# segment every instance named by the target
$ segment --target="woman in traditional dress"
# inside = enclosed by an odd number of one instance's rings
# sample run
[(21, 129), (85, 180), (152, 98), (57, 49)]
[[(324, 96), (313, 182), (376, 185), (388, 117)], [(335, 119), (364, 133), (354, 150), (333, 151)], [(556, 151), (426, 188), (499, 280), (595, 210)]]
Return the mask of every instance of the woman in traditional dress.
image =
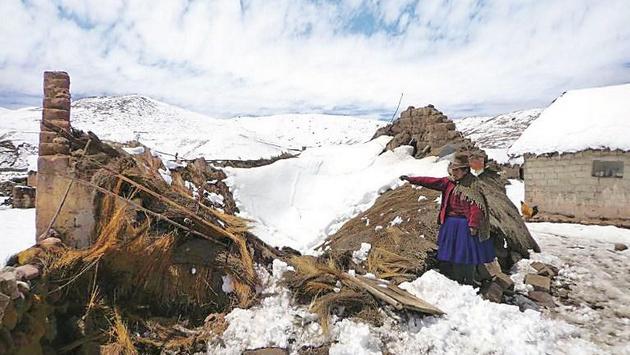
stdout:
[(489, 223), (487, 202), (481, 190), (476, 177), (471, 174), (467, 155), (457, 154), (449, 165), (450, 176), (441, 178), (427, 177), (411, 177), (404, 175), (399, 178), (415, 185), (419, 185), (442, 192), (441, 205), (438, 220), (440, 227), (438, 237), (438, 252), (437, 257), (440, 262), (440, 268), (443, 273), (461, 283), (466, 284), (473, 284), (476, 266), (483, 263), (493, 262), (495, 255), (493, 243), (489, 238)]

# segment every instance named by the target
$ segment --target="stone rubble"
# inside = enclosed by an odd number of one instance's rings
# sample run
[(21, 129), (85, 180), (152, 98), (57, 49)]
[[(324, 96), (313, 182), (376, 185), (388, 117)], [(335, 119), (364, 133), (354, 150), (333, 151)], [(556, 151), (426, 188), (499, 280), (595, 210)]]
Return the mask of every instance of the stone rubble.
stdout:
[(539, 291), (550, 292), (551, 288), (551, 280), (549, 277), (543, 276), (536, 274), (527, 274), (524, 280), (525, 284), (532, 285), (535, 291)]
[(455, 123), (432, 105), (425, 106), (427, 107), (417, 108), (410, 106), (406, 110), (401, 112), (400, 117), (392, 123), (377, 130), (373, 138), (383, 135), (389, 135), (394, 137), (385, 148), (391, 150), (402, 145), (411, 145), (414, 149), (414, 157), (418, 158), (422, 158), (428, 155), (434, 155), (445, 156), (454, 152), (463, 147), (472, 147), (472, 142), (456, 130)]

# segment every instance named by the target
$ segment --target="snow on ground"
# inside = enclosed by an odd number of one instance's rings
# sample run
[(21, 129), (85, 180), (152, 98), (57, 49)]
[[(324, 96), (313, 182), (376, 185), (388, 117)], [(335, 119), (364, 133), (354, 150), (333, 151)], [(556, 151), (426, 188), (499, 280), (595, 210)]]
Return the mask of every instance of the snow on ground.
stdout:
[[(7, 206), (0, 206), (0, 265), (4, 265), (9, 257), (17, 252), (25, 249), (35, 244), (35, 209), (14, 209)], [(0, 203), (5, 199), (0, 197)]]
[[(532, 259), (552, 264), (560, 269), (560, 274), (555, 281), (556, 286), (565, 285), (570, 288), (568, 295), (570, 302), (550, 311), (550, 316), (563, 320), (579, 328), (582, 336), (601, 347), (600, 352), (615, 354), (630, 354), (630, 250), (614, 251), (614, 243), (624, 243), (630, 246), (630, 230), (608, 226), (590, 226), (575, 224), (528, 223), (528, 227), (541, 247), (542, 253), (532, 255)], [(515, 270), (519, 272), (512, 276), (519, 288), (525, 273), (532, 272), (528, 259), (516, 264)]]
[(268, 295), (261, 300), (260, 304), (248, 309), (235, 309), (226, 316), (229, 325), (221, 337), (210, 341), (208, 347), (208, 354), (229, 354), (240, 355), (244, 350), (265, 347), (282, 347), (312, 345), (321, 345), (325, 340), (316, 316), (310, 313), (306, 308), (293, 305), (291, 293), (284, 287), (280, 286), (282, 276), (290, 267), (278, 260), (274, 260), (272, 274), (261, 268), (257, 271), (264, 286), (264, 293)]
[(332, 146), (305, 150), (298, 158), (281, 160), (269, 165), (251, 169), (226, 169), (230, 186), (242, 216), (255, 220), (253, 232), (266, 242), (276, 246), (289, 246), (302, 252), (309, 252), (324, 240), (326, 236), (337, 231), (345, 221), (370, 207), (379, 194), (390, 188), (400, 185), (399, 176), (404, 174), (413, 175), (446, 176), (447, 161), (436, 162), (436, 156), (419, 160), (412, 158), (410, 147), (403, 147), (381, 154), (391, 137), (383, 136), (364, 144)]
[(271, 346), (289, 348), (294, 355), (301, 346), (317, 346), (331, 341), (330, 354), (421, 354), (425, 353), (446, 354), (548, 354), (555, 353), (585, 354), (597, 352), (597, 346), (579, 337), (579, 329), (563, 321), (550, 319), (535, 311), (519, 312), (518, 307), (484, 301), (471, 286), (462, 286), (434, 271), (429, 271), (413, 282), (401, 284), (403, 288), (444, 310), (447, 314), (441, 317), (403, 317), (399, 322), (385, 316), (385, 324), (377, 327), (349, 319), (338, 320), (335, 316), (329, 335), (324, 335), (314, 315), (310, 314), (305, 306), (297, 306), (290, 301), (290, 293), (277, 282), (287, 265), (275, 260), (273, 275), (267, 278), (267, 287), (265, 293), (272, 294), (259, 305), (247, 310), (236, 309), (226, 316), (229, 326), (221, 337), (210, 341), (208, 354), (240, 354), (243, 350)]
[(567, 91), (559, 97), (541, 113), (540, 117), (531, 124), (509, 150), (509, 154), (515, 156), (527, 153), (540, 154), (558, 152), (575, 152), (590, 148), (595, 149), (618, 149), (626, 151), (630, 150), (630, 140), (627, 135), (630, 130), (630, 84)]
[[(531, 310), (520, 312), (517, 306), (492, 303), (482, 299), (470, 286), (462, 286), (434, 271), (429, 271), (413, 282), (401, 286), (447, 312), (447, 316), (403, 319), (397, 322), (387, 316), (384, 326), (376, 327), (350, 319), (335, 320), (328, 337), (323, 335), (306, 308), (292, 304), (287, 290), (276, 285), (271, 288), (271, 298), (265, 299), (261, 305), (248, 310), (235, 310), (228, 317), (230, 325), (222, 340), (224, 346), (211, 348), (208, 353), (237, 354), (248, 348), (268, 346), (289, 346), (292, 354), (304, 345), (316, 346), (331, 341), (330, 354), (379, 354), (384, 353), (407, 354), (429, 353), (444, 354), (472, 354), (485, 353), (508, 354), (613, 354), (630, 353), (630, 314), (630, 296), (627, 291), (630, 287), (630, 251), (613, 252), (613, 242), (623, 242), (630, 245), (630, 230), (607, 226), (586, 226), (574, 224), (533, 223), (528, 225), (544, 252), (532, 255), (532, 259), (556, 265), (561, 271), (556, 283), (570, 284), (569, 298), (571, 303), (548, 311), (539, 312)], [(512, 179), (507, 187), (511, 200), (518, 206), (523, 196), (523, 182)], [(528, 260), (523, 260), (515, 268), (514, 278), (518, 289), (525, 289), (522, 281), (525, 274), (532, 271)], [(263, 202), (267, 195), (263, 193), (250, 200), (252, 206)], [(326, 200), (335, 193), (327, 192), (321, 200)], [(285, 185), (293, 191), (295, 186), (283, 180)], [(285, 223), (296, 224), (297, 220), (285, 219)], [(314, 189), (312, 195), (322, 195), (320, 190)], [(275, 209), (281, 216), (287, 212)], [(288, 166), (279, 169), (285, 172), (289, 170)], [(274, 324), (270, 328), (262, 324)], [(350, 180), (355, 180), (351, 173)]]

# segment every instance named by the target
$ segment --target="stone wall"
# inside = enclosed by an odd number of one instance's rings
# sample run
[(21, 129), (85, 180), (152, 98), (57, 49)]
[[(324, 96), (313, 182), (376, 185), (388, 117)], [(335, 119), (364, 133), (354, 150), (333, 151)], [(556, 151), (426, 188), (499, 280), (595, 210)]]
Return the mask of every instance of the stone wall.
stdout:
[(93, 205), (93, 193), (85, 187), (75, 184), (70, 185), (71, 180), (66, 177), (73, 174), (73, 164), (67, 140), (56, 133), (47, 126), (52, 125), (65, 130), (70, 130), (70, 78), (66, 72), (44, 72), (44, 93), (42, 117), (42, 122), (40, 126), (36, 208), (36, 239), (47, 237), (49, 224), (54, 220), (51, 228), (59, 233), (65, 243), (70, 246), (77, 247), (84, 247), (89, 245), (94, 226)]
[[(558, 155), (540, 156), (526, 155), (524, 167), (525, 189), (525, 198), (527, 203), (531, 205), (538, 205), (541, 220), (562, 220), (561, 216), (571, 221), (588, 222), (595, 222), (599, 221), (614, 224), (627, 225), (630, 221), (630, 152), (614, 151), (600, 151), (588, 150), (580, 152)], [(592, 177), (593, 160), (616, 161), (623, 161), (625, 170), (623, 178), (615, 177)]]

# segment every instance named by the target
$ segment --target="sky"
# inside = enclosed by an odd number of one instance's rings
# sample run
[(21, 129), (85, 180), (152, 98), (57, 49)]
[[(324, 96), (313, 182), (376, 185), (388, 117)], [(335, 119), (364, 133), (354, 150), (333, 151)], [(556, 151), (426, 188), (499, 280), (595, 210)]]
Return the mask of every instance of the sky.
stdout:
[(12, 108), (41, 104), (43, 70), (64, 70), (71, 75), (71, 91), (74, 98), (103, 95), (140, 94), (216, 117), (314, 112), (392, 116), (402, 93), (401, 109), (432, 104), (452, 117), (499, 113), (548, 105), (554, 98), (571, 89), (630, 82), (630, 0), (496, 0), (347, 0), (34, 0), (0, 0), (0, 106)]

